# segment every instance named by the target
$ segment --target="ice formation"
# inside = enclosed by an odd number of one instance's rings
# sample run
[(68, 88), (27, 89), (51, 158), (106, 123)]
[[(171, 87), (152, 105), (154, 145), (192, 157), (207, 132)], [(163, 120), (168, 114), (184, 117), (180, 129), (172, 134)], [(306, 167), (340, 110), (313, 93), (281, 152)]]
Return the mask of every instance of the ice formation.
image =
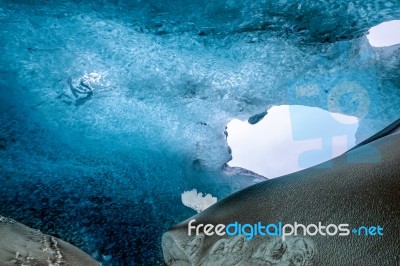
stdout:
[(181, 199), (183, 204), (188, 207), (191, 208), (199, 213), (212, 205), (217, 202), (217, 198), (212, 196), (211, 194), (207, 194), (203, 196), (203, 193), (199, 192), (199, 194), (196, 189), (192, 189), (194, 190), (182, 192)]
[[(328, 167), (314, 167), (279, 178), (266, 181), (242, 190), (221, 200), (210, 208), (174, 226), (163, 235), (162, 241), (164, 256), (167, 265), (315, 265), (346, 265), (350, 264), (365, 265), (396, 264), (396, 250), (400, 243), (400, 226), (398, 222), (400, 193), (398, 188), (400, 184), (398, 159), (400, 155), (399, 119), (394, 127), (390, 127), (372, 138), (366, 143), (330, 161)], [(325, 225), (342, 223), (354, 228), (379, 224), (385, 231), (382, 236), (374, 235), (356, 235), (357, 229), (342, 236), (331, 236), (325, 233), (320, 234), (315, 230), (307, 235), (301, 229), (285, 240), (280, 236), (270, 236), (261, 229), (246, 232), (252, 234), (253, 238), (246, 240), (242, 229), (240, 234), (228, 235), (209, 234), (200, 225), (227, 225), (235, 222), (251, 226), (260, 223), (265, 225), (271, 223), (314, 225), (319, 224)], [(188, 235), (188, 227), (192, 220), (198, 227)]]
[[(138, 1), (80, 1), (70, 0), (48, 1), (16, 1), (2, 0), (0, 11), (0, 214), (66, 240), (84, 250), (105, 265), (157, 265), (163, 262), (160, 244), (162, 233), (174, 224), (192, 215), (193, 211), (181, 204), (181, 192), (195, 187), (200, 191), (206, 191), (219, 199), (254, 183), (252, 178), (239, 172), (228, 176), (221, 168), (231, 159), (224, 132), (226, 125), (233, 119), (245, 120), (268, 109), (273, 105), (306, 105), (360, 118), (356, 139), (360, 142), (386, 126), (400, 116), (400, 81), (398, 73), (399, 51), (395, 45), (390, 50), (372, 48), (365, 35), (371, 27), (400, 17), (400, 4), (398, 0), (314, 1), (227, 0), (215, 1)], [(82, 78), (91, 73), (102, 74), (100, 83), (86, 81)]]

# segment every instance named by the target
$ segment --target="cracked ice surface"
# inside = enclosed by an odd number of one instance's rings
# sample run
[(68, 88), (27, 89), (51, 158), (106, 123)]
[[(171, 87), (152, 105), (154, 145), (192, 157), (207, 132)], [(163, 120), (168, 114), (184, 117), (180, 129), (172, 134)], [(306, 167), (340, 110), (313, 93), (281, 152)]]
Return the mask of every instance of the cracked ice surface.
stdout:
[(223, 131), (227, 123), (235, 118), (244, 120), (267, 109), (272, 105), (291, 104), (314, 106), (334, 112), (354, 116), (360, 120), (357, 141), (361, 141), (399, 117), (399, 46), (386, 49), (371, 48), (365, 34), (371, 26), (400, 17), (399, 1), (340, 1), (330, 4), (325, 1), (128, 1), (93, 1), (89, 3), (62, 0), (54, 3), (32, 3), (28, 1), (2, 1), (0, 9), (0, 109), (0, 158), (1, 162), (0, 213), (73, 243), (105, 264), (118, 265), (150, 263), (155, 264), (161, 261), (160, 236), (169, 226), (195, 213), (180, 203), (180, 193), (195, 188), (221, 198), (252, 183), (252, 178), (238, 175), (230, 176), (222, 173), (221, 166), (231, 158)]

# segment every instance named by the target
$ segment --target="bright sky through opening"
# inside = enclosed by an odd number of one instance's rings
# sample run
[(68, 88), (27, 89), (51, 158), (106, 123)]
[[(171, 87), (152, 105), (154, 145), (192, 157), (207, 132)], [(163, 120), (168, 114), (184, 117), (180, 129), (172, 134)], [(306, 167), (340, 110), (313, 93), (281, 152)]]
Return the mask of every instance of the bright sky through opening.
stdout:
[(386, 47), (398, 44), (400, 43), (400, 20), (394, 20), (386, 22), (385, 22), (371, 28), (368, 32), (367, 37), (372, 47)]
[(355, 145), (355, 135), (358, 128), (358, 119), (353, 116), (331, 113), (320, 108), (303, 106), (292, 106), (285, 105), (272, 107), (261, 121), (254, 125), (249, 124), (248, 122), (235, 119), (228, 123), (227, 127), (228, 135), (227, 141), (232, 151), (232, 160), (227, 163), (232, 167), (240, 167), (251, 171), (269, 178), (274, 178), (304, 169), (313, 166), (341, 155)]

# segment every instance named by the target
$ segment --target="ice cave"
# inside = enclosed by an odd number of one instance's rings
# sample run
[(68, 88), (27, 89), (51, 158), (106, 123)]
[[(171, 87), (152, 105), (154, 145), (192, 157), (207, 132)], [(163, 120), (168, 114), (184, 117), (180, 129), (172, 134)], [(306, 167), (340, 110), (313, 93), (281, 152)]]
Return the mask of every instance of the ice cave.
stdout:
[[(302, 119), (292, 120), (298, 122), (295, 137), (300, 141), (320, 140), (313, 146), (314, 152), (325, 147), (333, 158), (332, 139), (347, 136), (349, 145), (336, 151), (338, 155), (369, 138), (398, 119), (400, 114), (400, 47), (397, 43), (380, 47), (370, 44), (371, 28), (383, 23), (400, 19), (400, 4), (399, 0), (311, 1), (232, 0), (188, 1), (95, 0), (23, 1), (1, 0), (0, 8), (0, 215), (67, 242), (80, 249), (103, 265), (164, 265), (168, 258), (162, 250), (162, 235), (170, 228), (196, 214), (196, 210), (182, 204), (182, 193), (193, 191), (211, 195), (219, 200), (268, 178), (267, 174), (234, 164), (236, 150), (228, 145), (231, 132), (225, 133), (232, 120), (256, 126), (268, 121), (272, 108), (279, 106), (300, 106), (319, 109), (325, 115), (333, 113), (353, 121), (345, 128), (329, 125), (330, 130), (313, 134), (303, 133)], [(299, 169), (272, 170), (271, 178), (278, 183), (281, 176)], [(266, 129), (277, 135), (287, 134), (272, 126)], [(395, 29), (390, 33), (398, 38), (400, 32)], [(286, 148), (283, 141), (276, 152)], [(264, 141), (253, 138), (255, 145)], [(308, 168), (307, 162), (297, 168)]]

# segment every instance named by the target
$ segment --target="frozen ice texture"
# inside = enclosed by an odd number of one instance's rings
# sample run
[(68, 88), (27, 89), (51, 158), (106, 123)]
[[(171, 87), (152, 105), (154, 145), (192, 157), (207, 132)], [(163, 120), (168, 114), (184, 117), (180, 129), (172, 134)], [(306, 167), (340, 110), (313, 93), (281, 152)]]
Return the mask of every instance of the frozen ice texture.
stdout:
[[(224, 131), (227, 123), (234, 118), (245, 120), (268, 109), (273, 105), (290, 104), (314, 106), (339, 113), (356, 116), (361, 120), (356, 141), (361, 141), (399, 117), (399, 48), (394, 46), (390, 50), (371, 48), (365, 35), (369, 28), (382, 22), (398, 18), (400, 14), (400, 4), (398, 0), (350, 1), (243, 1), (109, 1), (105, 0), (85, 1), (14, 1), (2, 0), (0, 11), (0, 213), (30, 226), (60, 237), (81, 248), (106, 265), (148, 264), (155, 265), (162, 262), (160, 243), (162, 233), (172, 225), (195, 213), (181, 204), (181, 192), (195, 188), (221, 198), (253, 183), (253, 178), (243, 174), (227, 175), (220, 169), (231, 158)], [(97, 85), (78, 81), (90, 73), (107, 73)], [(81, 92), (76, 98), (70, 86)]]
[[(394, 265), (397, 261), (397, 248), (400, 244), (398, 216), (400, 212), (400, 194), (399, 190), (400, 180), (398, 159), (400, 155), (399, 120), (397, 120), (397, 132), (388, 129), (383, 136), (329, 161), (334, 167), (314, 167), (279, 178), (266, 181), (242, 190), (221, 200), (206, 210), (174, 226), (163, 235), (162, 242), (164, 257), (167, 265), (306, 265), (346, 265), (350, 264), (365, 265)], [(365, 226), (378, 225), (384, 228), (383, 236), (372, 235), (354, 235), (350, 233), (346, 236), (329, 236), (313, 232), (305, 236), (301, 229), (283, 241), (282, 235), (276, 236), (252, 232), (256, 237), (246, 240), (244, 234), (232, 236), (207, 233), (200, 225), (211, 224), (215, 226), (219, 224), (228, 225), (237, 222), (242, 225), (271, 224), (319, 224), (325, 225), (334, 224), (348, 224), (350, 229)], [(380, 151), (381, 158), (378, 162), (374, 161), (375, 154), (371, 152), (371, 148)], [(197, 228), (189, 233), (189, 224)], [(364, 163), (352, 163), (355, 159)]]
[(184, 205), (188, 207), (193, 209), (199, 213), (212, 205), (217, 202), (217, 198), (212, 196), (211, 194), (207, 194), (203, 196), (203, 193), (199, 192), (199, 194), (196, 189), (191, 190), (183, 192), (181, 196), (182, 202)]

